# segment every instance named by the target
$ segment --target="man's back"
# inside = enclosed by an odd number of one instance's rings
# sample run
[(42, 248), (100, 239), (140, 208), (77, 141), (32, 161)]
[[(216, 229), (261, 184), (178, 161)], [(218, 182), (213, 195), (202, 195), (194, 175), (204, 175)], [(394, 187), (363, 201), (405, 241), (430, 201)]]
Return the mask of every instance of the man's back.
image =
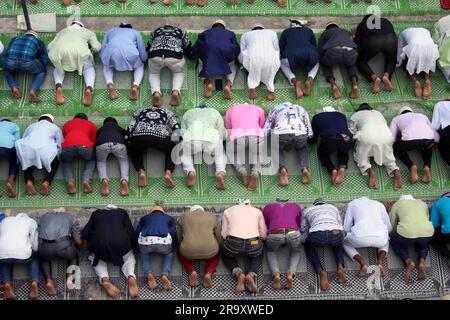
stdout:
[(38, 39), (32, 35), (22, 35), (16, 37), (12, 39), (4, 53), (4, 59), (9, 59), (23, 63), (32, 61), (36, 59), (39, 51), (40, 41), (42, 41)]

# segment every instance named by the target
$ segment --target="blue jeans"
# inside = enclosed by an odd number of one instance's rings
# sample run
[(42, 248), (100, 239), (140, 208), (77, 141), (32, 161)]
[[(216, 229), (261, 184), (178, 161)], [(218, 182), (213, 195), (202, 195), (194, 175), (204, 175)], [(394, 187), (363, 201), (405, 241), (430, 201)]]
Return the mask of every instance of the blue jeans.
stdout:
[(395, 232), (390, 234), (390, 243), (394, 252), (399, 256), (404, 263), (410, 258), (409, 255), (408, 246), (415, 245), (416, 250), (418, 254), (418, 259), (426, 259), (429, 251), (429, 246), (432, 240), (433, 240), (433, 236), (429, 237), (411, 238), (406, 238), (402, 236)]
[(30, 275), (32, 281), (39, 281), (39, 261), (36, 253), (32, 252), (31, 258), (20, 260), (22, 259), (0, 259), (0, 272), (2, 276), (4, 283), (12, 283), (12, 268), (14, 264), (27, 265)]
[(234, 275), (238, 272), (245, 272), (239, 265), (237, 257), (244, 257), (248, 259), (248, 264), (247, 273), (252, 273), (257, 274), (261, 265), (263, 257), (262, 253), (263, 251), (263, 242), (259, 238), (243, 239), (231, 236), (229, 236), (224, 242), (224, 247), (222, 253), (223, 261), (225, 265)]
[(154, 244), (150, 245), (140, 245), (140, 255), (142, 263), (143, 270), (145, 274), (153, 273), (151, 263), (151, 255), (155, 253), (163, 256), (162, 268), (161, 275), (166, 275), (168, 276), (171, 272), (174, 255), (173, 254), (173, 246), (164, 244)]
[(8, 148), (0, 147), (0, 157), (2, 157), (8, 160), (9, 162), (9, 176), (16, 176), (17, 172), (18, 165), (17, 162), (16, 150), (13, 146), (13, 148)]
[(36, 59), (32, 61), (26, 62), (22, 62), (9, 59), (4, 59), (4, 67), (5, 77), (7, 81), (10, 89), (17, 88), (17, 83), (15, 75), (15, 71), (20, 71), (33, 74), (34, 76), (34, 80), (31, 86), (30, 91), (37, 92), (40, 88), (42, 84), (45, 79), (46, 73), (46, 69), (39, 60)]
[(308, 259), (311, 263), (316, 271), (325, 270), (322, 266), (320, 259), (317, 252), (316, 248), (326, 246), (330, 246), (332, 247), (336, 262), (338, 264), (344, 265), (344, 250), (342, 245), (344, 237), (344, 234), (341, 230), (338, 234), (333, 231), (317, 231), (309, 234), (304, 245), (306, 255)]
[(72, 169), (72, 164), (75, 157), (79, 157), (85, 160), (85, 165), (82, 180), (89, 180), (92, 178), (95, 167), (94, 149), (83, 146), (73, 146), (71, 147), (63, 148), (60, 157), (61, 158), (63, 174), (66, 182), (74, 181)]

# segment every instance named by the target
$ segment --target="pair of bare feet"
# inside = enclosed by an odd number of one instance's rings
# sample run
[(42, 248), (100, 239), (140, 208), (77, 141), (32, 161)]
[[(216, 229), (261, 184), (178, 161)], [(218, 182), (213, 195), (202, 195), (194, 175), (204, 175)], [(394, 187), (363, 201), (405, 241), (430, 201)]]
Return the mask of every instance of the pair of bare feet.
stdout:
[[(205, 84), (204, 93), (205, 94), (203, 94), (205, 98), (209, 98), (212, 97), (213, 93), (213, 85), (210, 79), (205, 79), (204, 84)], [(232, 84), (230, 80), (227, 80), (223, 89), (225, 99), (230, 100), (232, 99), (231, 88), (232, 88)]]
[(384, 74), (382, 78), (378, 77), (377, 75), (373, 75), (372, 78), (372, 93), (374, 93), (375, 94), (380, 92), (381, 90), (381, 83), (383, 83), (385, 90), (389, 92), (393, 91), (394, 88), (393, 87), (392, 83), (389, 78), (389, 76), (386, 72), (386, 74)]
[[(109, 185), (109, 181), (107, 179), (103, 179), (101, 185), (101, 195), (104, 196), (108, 196), (110, 193)], [(120, 195), (123, 196), (129, 196), (129, 194), (128, 181), (124, 179), (122, 180), (121, 181), (121, 191)]]
[[(406, 282), (410, 282), (412, 278), (412, 274), (415, 267), (415, 263), (411, 260), (413, 259), (408, 258), (405, 263), (405, 270), (404, 277)], [(420, 282), (421, 281), (425, 280), (427, 276), (426, 269), (426, 263), (425, 259), (421, 258), (419, 261), (417, 278)]]
[[(281, 288), (281, 274), (277, 272), (273, 275), (272, 284), (272, 288), (277, 290)], [(290, 272), (288, 272), (286, 276), (286, 280), (284, 288), (286, 289), (290, 289), (293, 287), (293, 283), (295, 275), (294, 273)]]
[[(280, 169), (279, 184), (281, 187), (285, 187), (288, 186), (288, 174), (287, 169), (283, 167), (283, 168)], [(311, 176), (309, 171), (308, 168), (303, 168), (301, 172), (302, 172), (302, 183), (305, 184), (310, 184), (311, 182)]]
[[(70, 194), (75, 194), (77, 193), (77, 189), (75, 186), (74, 181), (68, 181), (66, 185), (67, 187), (67, 193)], [(90, 193), (93, 191), (89, 180), (84, 180), (86, 179), (82, 180), (83, 189), (83, 193)]]
[[(224, 174), (225, 173), (221, 172), (216, 175), (216, 185), (215, 185), (218, 190), (225, 190), (225, 185)], [(187, 177), (186, 182), (186, 186), (189, 188), (191, 188), (195, 186), (196, 182), (196, 173), (193, 171), (189, 171)]]
[[(140, 169), (138, 172), (138, 186), (141, 187), (146, 187), (148, 184), (146, 171), (144, 169)], [(173, 180), (173, 176), (171, 171), (170, 170), (166, 170), (165, 172), (164, 179), (167, 187), (172, 189), (173, 188), (175, 187), (175, 184)]]
[[(33, 182), (32, 181), (28, 181), (26, 182), (26, 186), (27, 194), (30, 195), (35, 195), (37, 192)], [(48, 181), (44, 181), (42, 184), (40, 191), (40, 194), (44, 196), (48, 196), (49, 194), (49, 183)]]
[[(319, 275), (320, 289), (323, 291), (329, 291), (331, 288), (328, 278), (328, 275), (326, 271), (320, 268)], [(344, 284), (346, 281), (346, 277), (345, 273), (344, 268), (342, 265), (338, 265), (337, 272), (337, 279), (339, 284)]]
[(291, 79), (291, 82), (294, 86), (295, 90), (296, 98), (299, 99), (304, 96), (309, 96), (310, 94), (311, 86), (313, 78), (309, 77), (308, 78), (305, 82), (305, 85), (303, 89), (302, 90), (302, 85), (301, 81), (294, 78)]
[[(192, 271), (189, 276), (189, 283), (190, 287), (198, 287), (200, 284), (198, 273), (196, 271)], [(203, 282), (203, 287), (206, 288), (212, 288), (212, 275), (211, 273), (207, 273), (204, 275)]]
[[(153, 273), (148, 273), (147, 276), (147, 283), (149, 288), (151, 289), (155, 289), (159, 286), (158, 285), (154, 276)], [(172, 285), (167, 275), (161, 275), (161, 282), (164, 290), (168, 290), (166, 291), (172, 290)]]
[(245, 172), (241, 174), (241, 177), (243, 185), (247, 187), (247, 190), (252, 191), (253, 191), (257, 188), (258, 182), (258, 178), (259, 178), (258, 174), (252, 174), (250, 177), (247, 172)]
[[(32, 91), (29, 91), (29, 98), (32, 103), (38, 103), (42, 102), (38, 96), (37, 96), (36, 92)], [(16, 87), (12, 89), (11, 90), (13, 94), (16, 99), (20, 99), (22, 98), (22, 94), (18, 87)]]
[[(106, 292), (110, 297), (115, 299), (119, 297), (124, 293), (119, 289), (111, 282), (109, 278), (106, 277), (101, 279), (101, 283)], [(128, 280), (128, 293), (131, 298), (136, 298), (140, 295), (139, 290), (135, 277), (129, 275)]]
[(431, 97), (431, 82), (429, 78), (424, 80), (424, 84), (422, 89), (420, 81), (415, 78), (413, 78), (414, 88), (416, 98), (427, 99)]
[[(181, 98), (180, 96), (180, 92), (177, 90), (173, 90), (171, 94), (171, 98), (170, 103), (171, 106), (179, 106)], [(160, 92), (154, 92), (153, 95), (153, 100), (152, 102), (154, 107), (161, 107), (162, 105), (162, 96)]]
[(12, 176), (9, 176), (6, 184), (7, 192), (8, 197), (16, 197), (17, 193), (14, 187), (14, 184), (15, 176), (11, 175)]
[[(411, 183), (415, 183), (419, 181), (418, 169), (416, 165), (412, 165), (410, 169), (410, 179)], [(422, 180), (424, 183), (429, 184), (431, 181), (431, 171), (430, 167), (426, 166), (424, 166), (423, 171), (423, 175)]]
[[(343, 96), (333, 78), (329, 79), (329, 80), (332, 91), (333, 96), (335, 100), (342, 98), (342, 96)], [(350, 92), (349, 97), (352, 99), (356, 99), (359, 95), (359, 89), (357, 79), (354, 77), (352, 77), (352, 88)]]
[[(366, 276), (368, 271), (368, 263), (358, 254), (353, 257), (354, 260), (360, 265), (360, 269), (357, 275), (360, 279), (361, 278)], [(385, 275), (384, 261), (386, 256), (386, 252), (382, 250), (378, 253), (377, 265), (379, 269), (381, 277), (384, 277)]]
[[(101, 4), (106, 4), (110, 2), (110, 0), (101, 0)], [(126, 0), (118, 0), (119, 3), (126, 3)]]
[(235, 289), (236, 293), (243, 293), (245, 290), (245, 284), (247, 284), (247, 288), (249, 292), (254, 293), (258, 293), (259, 290), (256, 284), (255, 279), (255, 275), (252, 273), (248, 273), (246, 276), (244, 273), (240, 272), (236, 274), (237, 282), (237, 284)]
[[(257, 93), (256, 88), (252, 88), (250, 89), (249, 90), (249, 98), (252, 99), (256, 99), (258, 98), (258, 94)], [(266, 97), (267, 102), (268, 101), (272, 101), (276, 99), (276, 97), (275, 92), (269, 91), (268, 89)]]
[[(114, 85), (115, 84), (109, 83), (107, 86), (108, 93), (111, 100), (115, 100), (119, 98), (119, 95)], [(133, 85), (131, 89), (129, 99), (133, 101), (135, 101), (138, 99), (139, 87), (138, 85)]]
[[(12, 284), (10, 283), (5, 283), (4, 287), (6, 299), (9, 300), (15, 300), (17, 299), (17, 295), (16, 295)], [(37, 281), (32, 281), (31, 284), (30, 288), (29, 299), (34, 300), (38, 299), (39, 296), (38, 283)]]
[[(204, 7), (206, 5), (207, 1), (208, 0), (198, 0), (197, 3), (199, 7)], [(186, 0), (186, 4), (189, 5), (193, 5), (195, 1), (196, 0)]]
[[(378, 184), (375, 171), (371, 168), (367, 170), (369, 178), (368, 183), (368, 187), (371, 189), (376, 189), (378, 188)], [(400, 171), (398, 169), (393, 172), (394, 179), (393, 177), (393, 188), (394, 190), (398, 190), (402, 188), (402, 180)]]
[(340, 186), (344, 182), (345, 172), (345, 168), (339, 168), (337, 171), (336, 169), (332, 170), (331, 179), (332, 177), (332, 184), (335, 186)]
[[(232, 5), (236, 5), (238, 2), (238, 0), (230, 0), (230, 2)], [(247, 0), (248, 5), (249, 4), (253, 4), (256, 0)]]
[[(89, 85), (85, 90), (82, 100), (82, 104), (86, 106), (92, 106), (93, 88)], [(65, 102), (62, 85), (61, 84), (57, 84), (56, 86), (56, 90), (55, 103), (58, 105), (63, 105)]]
[[(172, 1), (173, 0), (163, 0), (163, 4), (169, 6), (167, 5), (171, 5)], [(153, 4), (157, 3), (157, 0), (149, 0), (149, 3)]]
[[(63, 0), (63, 4), (66, 6), (71, 6), (72, 4), (72, 0)], [(80, 0), (74, 0), (79, 3), (80, 2), (82, 1)]]

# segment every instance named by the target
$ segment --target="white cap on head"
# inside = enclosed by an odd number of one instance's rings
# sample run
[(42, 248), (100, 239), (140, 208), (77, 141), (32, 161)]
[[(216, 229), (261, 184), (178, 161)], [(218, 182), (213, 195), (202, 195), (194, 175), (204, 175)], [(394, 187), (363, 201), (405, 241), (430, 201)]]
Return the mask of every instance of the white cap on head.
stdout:
[(408, 111), (413, 112), (412, 108), (408, 106), (405, 106), (400, 109), (398, 114), (400, 115), (401, 114), (406, 111)]
[(326, 112), (334, 112), (335, 110), (335, 108), (331, 106), (325, 106), (324, 108), (323, 106), (323, 111)]
[(50, 114), (44, 114), (40, 116), (39, 119), (44, 118), (42, 117), (46, 117), (50, 119), (51, 119), (52, 124), (54, 121), (54, 116), (53, 116)]
[(191, 207), (190, 208), (190, 212), (192, 212), (198, 210), (205, 211), (203, 207), (199, 205), (195, 205)]
[(413, 196), (409, 194), (410, 195), (404, 195), (400, 196), (399, 200), (414, 200), (414, 197)]
[(226, 24), (223, 20), (219, 19), (215, 21), (214, 21), (213, 25), (217, 24), (221, 24), (222, 25), (226, 28)]

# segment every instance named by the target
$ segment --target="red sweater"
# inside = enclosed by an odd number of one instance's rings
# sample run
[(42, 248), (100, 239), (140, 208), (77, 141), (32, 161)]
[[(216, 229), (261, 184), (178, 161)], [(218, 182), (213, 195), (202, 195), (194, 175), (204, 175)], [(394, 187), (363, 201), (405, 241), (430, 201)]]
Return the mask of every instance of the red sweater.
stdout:
[(62, 148), (65, 148), (75, 146), (85, 146), (91, 148), (94, 146), (96, 138), (96, 127), (91, 121), (78, 118), (75, 118), (65, 123), (62, 130), (64, 140), (62, 144)]

